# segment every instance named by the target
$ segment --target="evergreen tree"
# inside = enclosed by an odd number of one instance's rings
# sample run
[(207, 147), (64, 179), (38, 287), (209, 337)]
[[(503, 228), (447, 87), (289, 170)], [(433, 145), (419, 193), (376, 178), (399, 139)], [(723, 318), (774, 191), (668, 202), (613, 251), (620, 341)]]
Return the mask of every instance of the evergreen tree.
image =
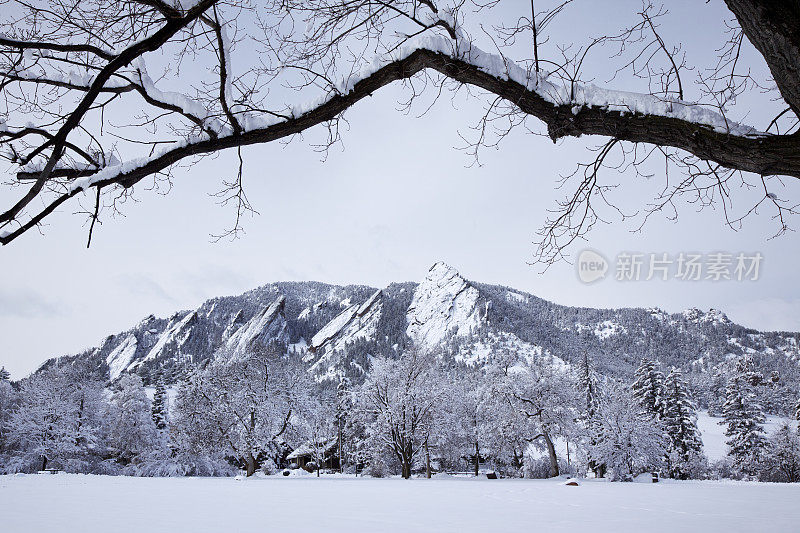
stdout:
[(0, 381), (9, 381), (10, 379), (10, 373), (6, 370), (4, 366), (0, 368)]
[(597, 411), (599, 404), (599, 399), (597, 378), (591, 367), (591, 363), (588, 352), (584, 352), (584, 356), (579, 366), (578, 374), (579, 390), (585, 400), (585, 417), (592, 418), (596, 416)]
[(156, 385), (153, 402), (152, 403), (152, 416), (154, 424), (159, 431), (163, 431), (167, 429), (168, 419), (168, 410), (166, 389), (163, 378), (159, 376)]
[(714, 370), (708, 389), (707, 401), (708, 415), (717, 417), (721, 416), (723, 406), (725, 399), (725, 393), (727, 382), (727, 377), (724, 368), (718, 367)]
[(741, 374), (737, 374), (729, 381), (726, 391), (726, 400), (722, 410), (727, 425), (726, 436), (731, 437), (727, 442), (729, 449), (728, 455), (732, 460), (735, 468), (741, 474), (747, 476), (757, 476), (766, 443), (763, 425), (765, 418), (760, 406), (757, 402), (748, 382)]
[(643, 359), (641, 364), (635, 372), (635, 379), (632, 385), (633, 396), (639, 403), (646, 413), (657, 419), (663, 417), (664, 407), (664, 377), (662, 372), (658, 370), (655, 362), (651, 360)]
[(702, 455), (702, 441), (696, 422), (696, 410), (689, 396), (688, 389), (679, 369), (673, 368), (666, 379), (664, 388), (665, 396), (663, 421), (670, 440), (670, 451), (669, 458), (670, 476), (682, 479), (688, 479), (693, 466)]
[[(600, 405), (599, 391), (597, 378), (591, 367), (591, 360), (586, 350), (578, 370), (578, 388), (584, 402), (581, 421), (587, 434), (588, 450), (594, 449), (602, 438), (602, 425), (598, 419), (598, 413)], [(590, 456), (588, 460), (588, 468), (598, 477), (605, 477), (606, 465)]]

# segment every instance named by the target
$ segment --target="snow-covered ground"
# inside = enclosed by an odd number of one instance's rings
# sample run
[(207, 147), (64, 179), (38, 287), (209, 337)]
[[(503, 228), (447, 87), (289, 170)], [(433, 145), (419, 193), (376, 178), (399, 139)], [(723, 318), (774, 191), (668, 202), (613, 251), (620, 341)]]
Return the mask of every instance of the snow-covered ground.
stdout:
[(582, 481), (578, 487), (564, 486), (562, 480), (494, 480), (461, 478), (404, 480), (327, 477), (275, 477), (238, 480), (227, 478), (133, 478), (60, 474), (50, 475), (0, 476), (0, 528), (4, 533), (51, 532), (219, 532), (282, 531), (367, 532), (420, 531), (442, 532), (499, 531), (681, 531), (797, 531), (800, 523), (800, 485), (721, 482), (610, 483), (601, 481)]

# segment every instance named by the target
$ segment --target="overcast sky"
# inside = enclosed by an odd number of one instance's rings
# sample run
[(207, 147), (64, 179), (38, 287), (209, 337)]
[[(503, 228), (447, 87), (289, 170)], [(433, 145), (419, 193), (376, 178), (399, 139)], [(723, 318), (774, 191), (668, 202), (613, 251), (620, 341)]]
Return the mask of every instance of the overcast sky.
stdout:
[[(272, 281), (315, 280), (339, 284), (358, 283), (380, 287), (394, 281), (419, 281), (433, 262), (444, 260), (471, 280), (509, 285), (561, 304), (598, 307), (657, 306), (673, 313), (689, 307), (718, 308), (742, 325), (771, 330), (800, 330), (800, 290), (797, 283), (798, 241), (795, 233), (769, 241), (775, 226), (768, 214), (752, 219), (739, 233), (724, 227), (721, 213), (685, 206), (677, 223), (656, 216), (640, 234), (617, 219), (592, 231), (588, 244), (575, 246), (572, 253), (589, 246), (612, 258), (621, 251), (660, 252), (761, 252), (764, 256), (760, 279), (756, 282), (602, 281), (587, 287), (578, 280), (573, 264), (559, 263), (545, 272), (531, 265), (536, 230), (566, 190), (555, 190), (557, 178), (591, 156), (586, 147), (596, 146), (602, 139), (565, 139), (554, 145), (549, 139), (514, 130), (498, 150), (485, 150), (481, 166), (469, 166), (470, 158), (456, 147), (481, 116), (484, 100), (461, 94), (453, 100), (444, 98), (422, 117), (397, 112), (398, 101), (407, 94), (399, 85), (381, 91), (349, 112), (343, 147), (332, 149), (326, 162), (310, 146), (314, 132), (287, 145), (275, 144), (245, 149), (245, 181), (250, 199), (260, 215), (245, 221), (246, 234), (238, 240), (213, 243), (209, 236), (229, 227), (234, 213), (216, 205), (210, 194), (235, 173), (235, 153), (225, 153), (175, 173), (174, 188), (167, 196), (141, 190), (118, 219), (105, 218), (95, 234), (91, 249), (84, 248), (87, 229), (69, 207), (51, 218), (42, 235), (31, 233), (0, 250), (0, 361), (19, 379), (45, 359), (97, 345), (104, 336), (127, 329), (150, 313), (163, 316), (200, 305), (208, 297), (236, 294)], [(729, 15), (716, 0), (709, 5), (690, 2), (669, 3), (673, 13), (669, 38), (683, 40), (699, 63), (722, 44), (722, 20)], [(599, 21), (613, 25), (606, 3), (592, 3), (572, 15), (568, 25), (581, 37), (595, 33)], [(628, 172), (620, 177), (622, 199), (630, 198), (631, 211), (640, 197), (641, 179)], [(798, 197), (800, 190), (791, 182), (778, 194)], [(754, 109), (749, 118), (763, 118), (770, 110)]]

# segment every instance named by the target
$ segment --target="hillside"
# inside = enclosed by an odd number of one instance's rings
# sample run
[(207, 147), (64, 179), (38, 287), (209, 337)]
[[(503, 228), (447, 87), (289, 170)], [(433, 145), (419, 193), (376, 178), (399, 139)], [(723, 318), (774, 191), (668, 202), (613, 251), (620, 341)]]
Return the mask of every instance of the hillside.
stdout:
[(173, 384), (192, 369), (215, 357), (233, 357), (277, 343), (307, 364), (309, 373), (318, 381), (338, 380), (342, 375), (359, 382), (368, 370), (371, 357), (394, 356), (410, 346), (439, 353), (456, 364), (479, 364), (506, 350), (517, 351), (527, 357), (547, 357), (557, 364), (570, 364), (588, 353), (599, 371), (609, 376), (627, 380), (643, 357), (657, 360), (664, 366), (682, 366), (693, 387), (699, 405), (708, 406), (716, 377), (730, 371), (740, 357), (748, 356), (764, 377), (764, 399), (768, 409), (782, 413), (796, 395), (800, 381), (800, 333), (754, 331), (731, 322), (722, 311), (691, 309), (671, 315), (659, 309), (594, 309), (562, 306), (512, 288), (469, 281), (445, 263), (436, 263), (419, 283), (394, 283), (382, 289), (358, 285), (338, 286), (315, 282), (275, 282), (236, 296), (212, 298), (195, 310), (180, 311), (167, 318), (147, 317), (129, 330), (106, 337), (97, 347), (65, 358), (84, 361), (112, 381), (127, 371), (138, 374), (149, 384), (160, 375)]

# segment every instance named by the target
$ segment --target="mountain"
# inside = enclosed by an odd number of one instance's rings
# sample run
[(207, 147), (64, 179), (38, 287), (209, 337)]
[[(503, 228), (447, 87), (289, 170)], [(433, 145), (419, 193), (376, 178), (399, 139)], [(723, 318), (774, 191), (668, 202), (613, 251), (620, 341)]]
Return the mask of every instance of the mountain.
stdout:
[(288, 354), (301, 358), (316, 381), (337, 380), (344, 376), (358, 383), (368, 370), (372, 357), (393, 357), (410, 347), (439, 353), (456, 364), (482, 364), (507, 352), (526, 359), (545, 359), (556, 366), (569, 366), (588, 353), (599, 373), (628, 380), (642, 358), (658, 360), (662, 365), (683, 367), (694, 387), (700, 403), (715, 374), (728, 371), (745, 355), (777, 392), (795, 398), (800, 380), (800, 333), (761, 332), (732, 323), (722, 311), (690, 309), (673, 315), (656, 308), (597, 309), (562, 306), (507, 287), (471, 282), (445, 263), (435, 263), (419, 283), (394, 283), (382, 289), (358, 285), (338, 286), (315, 282), (285, 282), (268, 284), (240, 295), (210, 299), (195, 310), (178, 312), (166, 319), (149, 316), (127, 331), (105, 338), (98, 347), (60, 360), (85, 362), (113, 382), (126, 372), (137, 373), (149, 384), (159, 375), (171, 383), (215, 357), (236, 358), (272, 343), (285, 347)]

